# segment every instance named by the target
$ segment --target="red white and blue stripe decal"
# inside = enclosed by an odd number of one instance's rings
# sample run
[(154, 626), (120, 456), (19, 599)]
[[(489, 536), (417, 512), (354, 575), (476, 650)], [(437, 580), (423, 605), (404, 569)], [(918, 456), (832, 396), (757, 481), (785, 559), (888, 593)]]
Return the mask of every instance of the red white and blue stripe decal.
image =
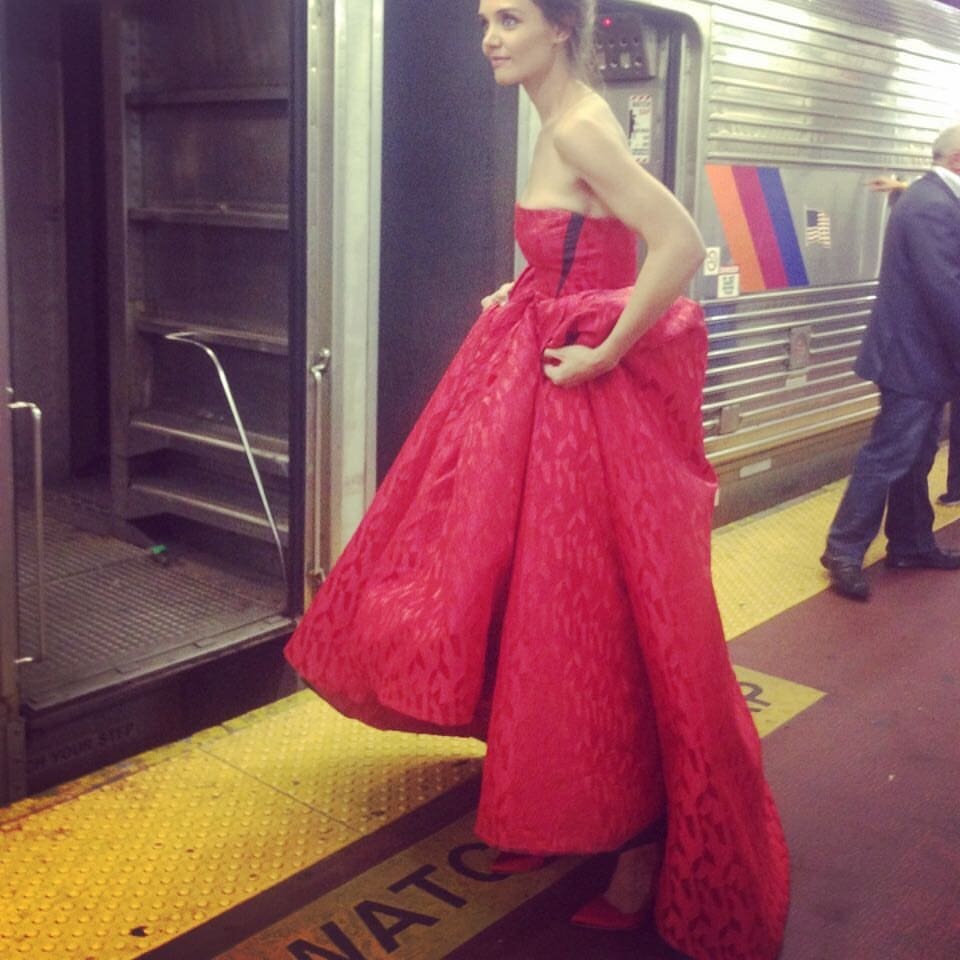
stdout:
[(790, 211), (780, 172), (778, 168), (723, 165), (706, 165), (706, 171), (729, 250), (731, 261), (740, 268), (740, 290), (745, 293), (808, 285), (809, 281), (795, 226)]

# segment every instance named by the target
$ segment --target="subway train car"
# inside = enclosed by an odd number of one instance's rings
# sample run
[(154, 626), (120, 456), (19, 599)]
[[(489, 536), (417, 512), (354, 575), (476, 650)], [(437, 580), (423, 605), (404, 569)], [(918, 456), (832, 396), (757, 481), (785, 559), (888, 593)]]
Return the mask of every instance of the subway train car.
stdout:
[(661, 10), (611, 6), (600, 25), (610, 97), (629, 132), (634, 152), (694, 210), (709, 252), (694, 291), (709, 316), (710, 362), (703, 413), (708, 453), (720, 477), (719, 522), (749, 513), (834, 478), (846, 470), (876, 407), (872, 385), (859, 381), (850, 371), (875, 289), (887, 202), (865, 185), (876, 174), (894, 174), (910, 179), (930, 166), (930, 143), (943, 128), (960, 120), (956, 96), (960, 22), (956, 9), (915, 0), (839, 4), (810, 0), (791, 4), (656, 4)]
[[(531, 107), (515, 90), (496, 90), (479, 55), (474, 4), (427, 5), (408, 0), (6, 0), (3, 6), (0, 378), (6, 390), (0, 424), (0, 799), (9, 800), (278, 697), (289, 685), (278, 649), (352, 528), (487, 292), (517, 268), (509, 220), (537, 128)], [(623, 2), (601, 4), (598, 37), (603, 91), (621, 118), (636, 158), (675, 190), (702, 228), (710, 254), (694, 289), (709, 315), (711, 360), (703, 414), (708, 450), (721, 477), (718, 520), (739, 517), (843, 474), (875, 408), (875, 393), (850, 372), (875, 287), (886, 204), (864, 184), (878, 174), (914, 175), (928, 166), (932, 137), (957, 117), (959, 15), (935, 0), (835, 3)]]
[(348, 524), (355, 523), (376, 479), (365, 475), (372, 333), (376, 330), (379, 138), (380, 10), (376, 4), (273, 0), (7, 0), (2, 4), (3, 283), (0, 305), (0, 378), (5, 388), (0, 435), (0, 797), (10, 799), (274, 699), (285, 687), (280, 646)]

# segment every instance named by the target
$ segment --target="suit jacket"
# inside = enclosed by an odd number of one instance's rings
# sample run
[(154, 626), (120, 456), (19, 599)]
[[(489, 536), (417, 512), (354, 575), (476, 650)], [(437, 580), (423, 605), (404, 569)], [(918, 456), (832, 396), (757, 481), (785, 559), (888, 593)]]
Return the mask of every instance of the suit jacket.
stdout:
[(854, 368), (858, 375), (875, 382), (882, 388), (939, 402), (960, 397), (960, 200), (937, 174), (929, 171), (904, 192), (891, 212), (885, 236), (876, 303)]

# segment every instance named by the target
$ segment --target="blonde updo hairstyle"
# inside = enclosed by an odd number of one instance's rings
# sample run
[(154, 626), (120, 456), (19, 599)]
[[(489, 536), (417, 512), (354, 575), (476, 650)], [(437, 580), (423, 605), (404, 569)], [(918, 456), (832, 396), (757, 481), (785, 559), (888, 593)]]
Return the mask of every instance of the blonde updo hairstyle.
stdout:
[(570, 62), (577, 75), (585, 81), (592, 84), (597, 81), (596, 53), (594, 36), (596, 11), (596, 0), (532, 0), (548, 21), (555, 26), (568, 30), (570, 34), (567, 44), (567, 51)]

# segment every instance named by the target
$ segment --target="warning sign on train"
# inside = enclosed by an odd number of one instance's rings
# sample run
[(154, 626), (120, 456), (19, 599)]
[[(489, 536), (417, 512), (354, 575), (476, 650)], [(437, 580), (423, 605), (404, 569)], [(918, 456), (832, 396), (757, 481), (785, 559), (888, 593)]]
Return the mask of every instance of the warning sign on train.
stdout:
[(734, 266), (726, 266), (719, 269), (717, 277), (717, 299), (729, 299), (738, 297), (740, 294), (740, 272), (738, 267)]
[(639, 94), (630, 96), (629, 105), (630, 116), (628, 131), (629, 146), (632, 154), (639, 164), (649, 164), (651, 157), (652, 125), (653, 115), (652, 96), (645, 94)]

